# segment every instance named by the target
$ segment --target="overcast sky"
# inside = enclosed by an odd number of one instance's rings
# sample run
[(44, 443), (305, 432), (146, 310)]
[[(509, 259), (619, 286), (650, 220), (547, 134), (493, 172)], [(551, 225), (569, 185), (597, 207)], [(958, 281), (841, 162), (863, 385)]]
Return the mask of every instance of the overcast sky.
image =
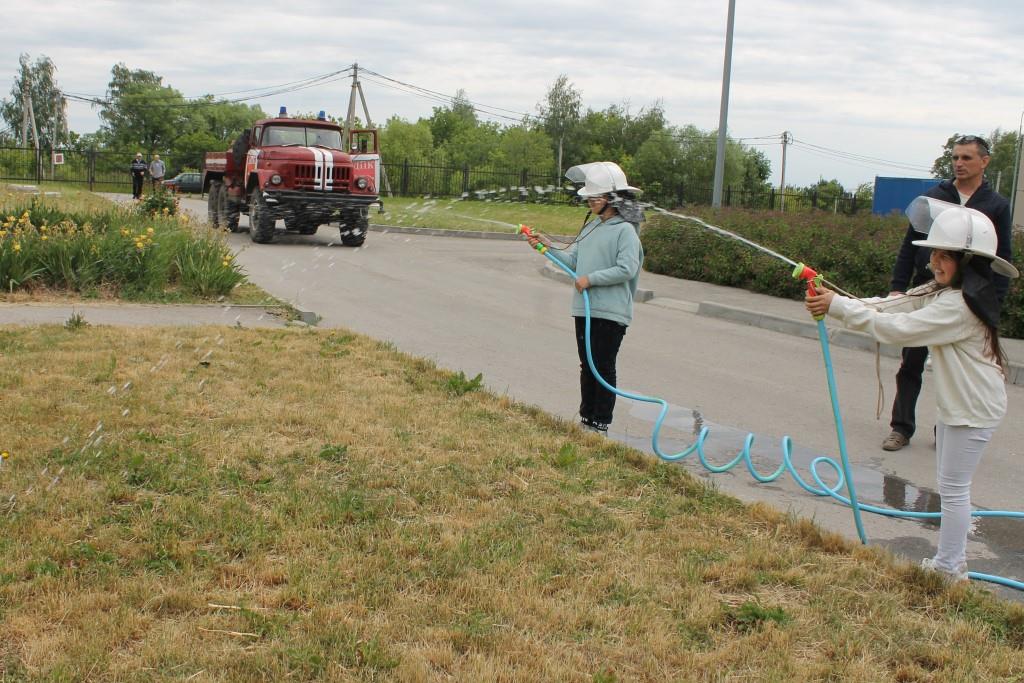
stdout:
[[(448, 95), (462, 88), (472, 101), (486, 107), (532, 114), (557, 75), (565, 73), (582, 94), (584, 106), (599, 109), (625, 101), (634, 112), (660, 101), (671, 123), (711, 130), (718, 126), (728, 0), (607, 0), (447, 2), (377, 1), (231, 2), (46, 1), (0, 0), (9, 38), (0, 45), (0, 93), (7, 95), (16, 73), (19, 53), (49, 56), (57, 66), (58, 85), (67, 92), (103, 96), (114, 64), (153, 71), (187, 97), (263, 88), (340, 70), (354, 63), (393, 79)], [(772, 164), (774, 184), (779, 182), (783, 130), (797, 140), (787, 151), (786, 184), (804, 185), (835, 177), (849, 189), (878, 175), (926, 177), (946, 138), (955, 132), (988, 134), (997, 127), (1017, 131), (1024, 108), (1024, 17), (1019, 0), (979, 0), (969, 3), (940, 0), (848, 0), (831, 4), (817, 0), (737, 0), (728, 126), (729, 134), (763, 150)], [(395, 115), (414, 121), (441, 103), (395, 87), (394, 83), (367, 76), (362, 83), (375, 124)], [(327, 109), (334, 116), (345, 116), (351, 80), (346, 78), (297, 92), (256, 100), (266, 112)], [(84, 134), (100, 127), (97, 112), (86, 103), (69, 104), (70, 128)]]

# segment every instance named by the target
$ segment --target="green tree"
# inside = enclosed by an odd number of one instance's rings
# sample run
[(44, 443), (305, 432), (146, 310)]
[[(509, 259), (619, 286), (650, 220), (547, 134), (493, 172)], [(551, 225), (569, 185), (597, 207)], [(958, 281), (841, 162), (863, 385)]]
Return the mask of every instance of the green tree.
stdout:
[(421, 119), (414, 123), (408, 122), (394, 115), (385, 124), (380, 133), (381, 138), (380, 142), (382, 153), (393, 162), (402, 162), (407, 160), (412, 164), (425, 164), (434, 157), (434, 141), (429, 120)]
[(429, 124), (435, 145), (443, 146), (463, 131), (475, 127), (478, 123), (475, 109), (463, 89), (459, 89), (448, 107), (434, 107), (432, 115), (429, 120)]
[(44, 55), (32, 62), (29, 55), (23, 53), (19, 59), (19, 70), (12, 86), (10, 99), (4, 99), (0, 105), (0, 115), (14, 133), (13, 139), (18, 142), (31, 140), (33, 134), (30, 121), (26, 126), (24, 122), (26, 83), (39, 137), (38, 143), (41, 147), (52, 148), (55, 139), (59, 145), (67, 142), (67, 124), (66, 101), (56, 81), (56, 66), (50, 58)]
[(551, 169), (553, 165), (552, 141), (543, 130), (531, 130), (523, 126), (512, 126), (504, 129), (500, 133), (496, 148), (491, 151), (488, 160), (494, 167), (520, 169)]
[(557, 170), (558, 178), (562, 176), (565, 137), (580, 123), (581, 94), (568, 79), (567, 75), (561, 73), (548, 90), (544, 102), (537, 105), (541, 120), (541, 127), (550, 137), (557, 155)]
[(123, 64), (118, 64), (113, 67), (105, 101), (100, 110), (101, 127), (106, 133), (111, 144), (122, 149), (139, 147), (150, 152), (168, 150), (177, 138), (190, 130), (188, 109), (193, 105), (186, 103), (180, 92), (169, 86), (164, 86), (161, 77), (150, 71), (142, 70), (132, 70)]

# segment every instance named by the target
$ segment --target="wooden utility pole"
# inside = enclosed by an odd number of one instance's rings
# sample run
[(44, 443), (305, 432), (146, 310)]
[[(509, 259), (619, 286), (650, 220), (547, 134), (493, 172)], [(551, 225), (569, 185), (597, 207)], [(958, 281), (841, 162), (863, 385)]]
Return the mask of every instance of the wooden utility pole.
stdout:
[[(358, 95), (364, 113), (365, 125), (369, 128), (373, 128), (365, 97), (358, 76), (358, 65), (356, 62), (353, 66), (353, 81), (343, 133), (345, 144), (349, 144), (351, 131), (355, 121), (356, 99)], [(393, 196), (380, 150), (378, 148), (381, 175), (381, 179), (389, 197)]]
[(780, 190), (780, 211), (784, 211), (785, 205), (785, 199), (786, 195), (785, 190), (785, 182), (786, 160), (787, 145), (792, 141), (792, 135), (787, 131), (782, 132), (782, 156), (781, 167)]

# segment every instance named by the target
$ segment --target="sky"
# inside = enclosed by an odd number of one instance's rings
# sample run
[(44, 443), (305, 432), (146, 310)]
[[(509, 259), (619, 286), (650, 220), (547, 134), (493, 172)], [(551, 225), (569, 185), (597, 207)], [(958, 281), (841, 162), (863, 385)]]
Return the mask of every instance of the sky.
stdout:
[[(405, 0), (269, 2), (69, 0), (0, 0), (9, 39), (0, 44), (0, 95), (9, 97), (21, 53), (53, 59), (60, 88), (72, 94), (104, 96), (114, 64), (153, 71), (185, 96), (256, 91), (345, 69), (355, 63), (369, 71), (360, 78), (372, 121), (379, 124), (394, 115), (413, 122), (445, 103), (394, 81), (448, 96), (461, 89), (484, 110), (514, 118), (534, 113), (555, 79), (564, 73), (581, 94), (584, 108), (604, 109), (613, 104), (625, 105), (634, 113), (660, 103), (671, 125), (718, 129), (729, 0), (529, 0), (473, 2), (409, 2)], [(847, 0), (836, 4), (814, 0), (736, 0), (727, 131), (731, 136), (764, 152), (772, 167), (772, 182), (778, 185), (782, 168), (782, 132), (789, 131), (794, 142), (786, 147), (785, 184), (800, 186), (835, 178), (849, 190), (878, 176), (927, 177), (947, 138), (954, 133), (990, 134), (995, 128), (1017, 131), (1024, 115), (1024, 16), (1017, 0), (978, 0), (968, 3), (939, 0)], [(342, 119), (347, 109), (352, 79), (347, 73), (307, 89), (252, 101), (271, 114), (284, 104), (291, 111), (326, 111)], [(97, 110), (85, 102), (69, 102), (70, 128), (81, 134), (100, 127)], [(513, 121), (480, 114), (505, 124)]]

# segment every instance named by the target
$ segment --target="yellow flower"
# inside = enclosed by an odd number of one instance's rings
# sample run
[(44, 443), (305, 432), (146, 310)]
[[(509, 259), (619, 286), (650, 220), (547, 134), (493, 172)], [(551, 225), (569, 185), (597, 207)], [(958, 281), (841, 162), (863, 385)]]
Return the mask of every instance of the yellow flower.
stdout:
[(145, 246), (144, 242), (139, 241), (135, 243), (135, 245), (139, 250), (143, 250)]
[(147, 233), (150, 235), (154, 234), (155, 231), (153, 227), (149, 227), (148, 229), (147, 227)]
[(48, 238), (48, 236), (44, 234), (40, 236), (42, 241), (46, 241)]
[(13, 249), (15, 252), (19, 252), (21, 250), (21, 246), (19, 242), (14, 242), (13, 245)]
[(0, 460), (4, 460), (9, 458), (10, 456), (9, 452), (5, 450), (1, 451), (0, 452)]
[(223, 262), (222, 260), (222, 265), (226, 267), (229, 265), (229, 261), (228, 260), (224, 260)]
[(7, 233), (7, 231), (6, 229), (2, 229), (1, 231), (0, 229), (0, 238), (6, 237)]
[(130, 231), (126, 228), (121, 228), (120, 233), (124, 236), (128, 236), (130, 235)]

